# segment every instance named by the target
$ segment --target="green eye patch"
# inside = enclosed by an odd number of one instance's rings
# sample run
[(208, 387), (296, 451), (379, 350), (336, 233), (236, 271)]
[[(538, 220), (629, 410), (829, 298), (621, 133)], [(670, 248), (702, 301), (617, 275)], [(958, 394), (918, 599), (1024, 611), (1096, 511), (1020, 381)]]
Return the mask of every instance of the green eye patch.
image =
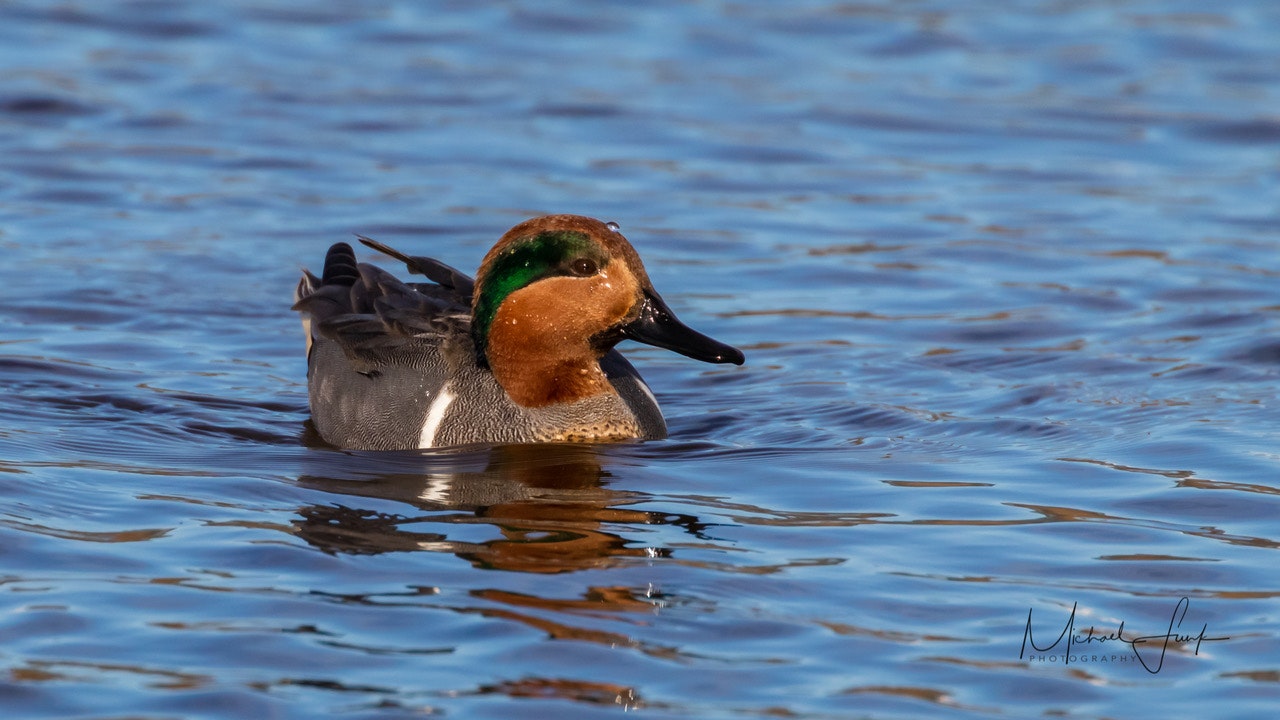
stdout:
[(573, 261), (585, 258), (594, 262), (597, 267), (604, 268), (609, 260), (605, 251), (585, 234), (573, 231), (547, 231), (512, 244), (491, 261), (481, 282), (474, 310), (472, 332), (478, 356), (484, 361), (490, 328), (500, 305), (514, 292), (547, 277), (576, 275)]

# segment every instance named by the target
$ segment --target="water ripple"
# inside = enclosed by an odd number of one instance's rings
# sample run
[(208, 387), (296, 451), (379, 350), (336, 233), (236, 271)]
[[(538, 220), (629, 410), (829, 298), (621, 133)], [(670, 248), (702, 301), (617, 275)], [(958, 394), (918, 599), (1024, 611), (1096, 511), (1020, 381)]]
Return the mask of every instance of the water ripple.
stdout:
[[(1262, 4), (1209, 7), (1185, 3), (970, 5), (700, 3), (489, 5), (111, 2), (90, 4), (0, 3), (0, 242), (7, 264), (0, 290), (0, 397), (0, 694), (14, 717), (219, 717), (596, 716), (612, 707), (669, 717), (1267, 715), (1275, 704), (1276, 392), (1278, 374), (1275, 186), (1276, 13)], [(323, 444), (307, 422), (305, 360), (290, 297), (299, 269), (357, 231), (470, 270), (507, 227), (540, 212), (579, 212), (622, 222), (658, 289), (689, 324), (747, 350), (745, 367), (708, 367), (655, 348), (624, 346), (662, 403), (672, 435), (667, 441), (603, 446), (475, 447), (408, 453), (341, 452)], [(1156, 632), (1184, 596), (1187, 622), (1230, 641), (1172, 644), (1159, 676), (1128, 663), (1027, 661), (1018, 650), (1029, 617)]]

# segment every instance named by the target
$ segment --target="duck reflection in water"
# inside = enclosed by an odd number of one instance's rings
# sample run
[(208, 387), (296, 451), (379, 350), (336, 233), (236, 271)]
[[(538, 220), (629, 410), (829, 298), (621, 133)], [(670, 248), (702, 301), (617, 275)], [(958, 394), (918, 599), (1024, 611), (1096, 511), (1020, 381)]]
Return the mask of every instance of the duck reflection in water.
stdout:
[[(324, 552), (363, 554), (425, 550), (452, 553), (481, 568), (545, 574), (607, 567), (631, 558), (668, 556), (666, 548), (645, 547), (636, 540), (623, 537), (617, 530), (628, 525), (673, 525), (701, 538), (704, 526), (696, 517), (629, 509), (625, 506), (647, 500), (645, 494), (609, 489), (604, 483), (609, 476), (594, 445), (561, 445), (507, 445), (431, 455), (411, 453), (328, 454), (315, 458), (326, 466), (299, 478), (300, 485), (350, 497), (394, 501), (425, 511), (422, 515), (391, 513), (350, 504), (314, 505), (301, 508), (295, 526), (297, 535)], [(475, 525), (492, 525), (494, 538), (482, 541), (451, 539), (448, 527), (467, 525), (466, 537), (475, 537)]]

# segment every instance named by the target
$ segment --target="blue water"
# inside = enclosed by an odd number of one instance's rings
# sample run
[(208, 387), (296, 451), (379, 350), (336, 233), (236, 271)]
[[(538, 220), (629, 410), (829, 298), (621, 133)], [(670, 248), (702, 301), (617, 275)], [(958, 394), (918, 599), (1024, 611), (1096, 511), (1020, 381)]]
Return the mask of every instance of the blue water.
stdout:
[[(5, 718), (587, 718), (632, 711), (653, 718), (1271, 717), (1280, 698), (1280, 402), (1280, 5), (1268, 2), (995, 2), (311, 3), (215, 2), (0, 3), (0, 660), (0, 708)], [(511, 224), (550, 211), (617, 220), (644, 257), (655, 286), (690, 325), (747, 351), (745, 367), (706, 366), (648, 346), (624, 348), (664, 404), (670, 440), (600, 447), (506, 447), (426, 454), (338, 453), (308, 435), (302, 329), (288, 306), (300, 267), (319, 268), (327, 245), (359, 233), (469, 270)], [(1078, 643), (1055, 642), (1073, 612)]]

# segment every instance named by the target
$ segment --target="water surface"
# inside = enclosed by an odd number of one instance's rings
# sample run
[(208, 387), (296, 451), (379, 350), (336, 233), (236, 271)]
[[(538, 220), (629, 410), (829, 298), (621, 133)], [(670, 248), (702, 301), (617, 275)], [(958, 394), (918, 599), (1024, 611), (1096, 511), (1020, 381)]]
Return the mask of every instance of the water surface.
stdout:
[[(0, 487), (0, 706), (13, 718), (597, 717), (625, 711), (676, 718), (1267, 716), (1280, 699), (1277, 390), (1280, 379), (1280, 115), (1280, 11), (1269, 2), (947, 3), (504, 3), (299, 3), (13, 2), (0, 6)], [(745, 367), (706, 366), (648, 346), (625, 348), (662, 401), (672, 433), (667, 442), (593, 447), (500, 447), (422, 454), (337, 453), (308, 435), (302, 332), (288, 306), (300, 266), (319, 268), (326, 246), (358, 232), (469, 270), (511, 224), (545, 212), (574, 212), (621, 222), (661, 292), (688, 323), (747, 352)], [(1028, 613), (1037, 645), (1052, 646), (1074, 611), (1077, 645), (1026, 649)], [(1125, 639), (1170, 633), (1193, 640), (1100, 641), (1123, 623)]]

